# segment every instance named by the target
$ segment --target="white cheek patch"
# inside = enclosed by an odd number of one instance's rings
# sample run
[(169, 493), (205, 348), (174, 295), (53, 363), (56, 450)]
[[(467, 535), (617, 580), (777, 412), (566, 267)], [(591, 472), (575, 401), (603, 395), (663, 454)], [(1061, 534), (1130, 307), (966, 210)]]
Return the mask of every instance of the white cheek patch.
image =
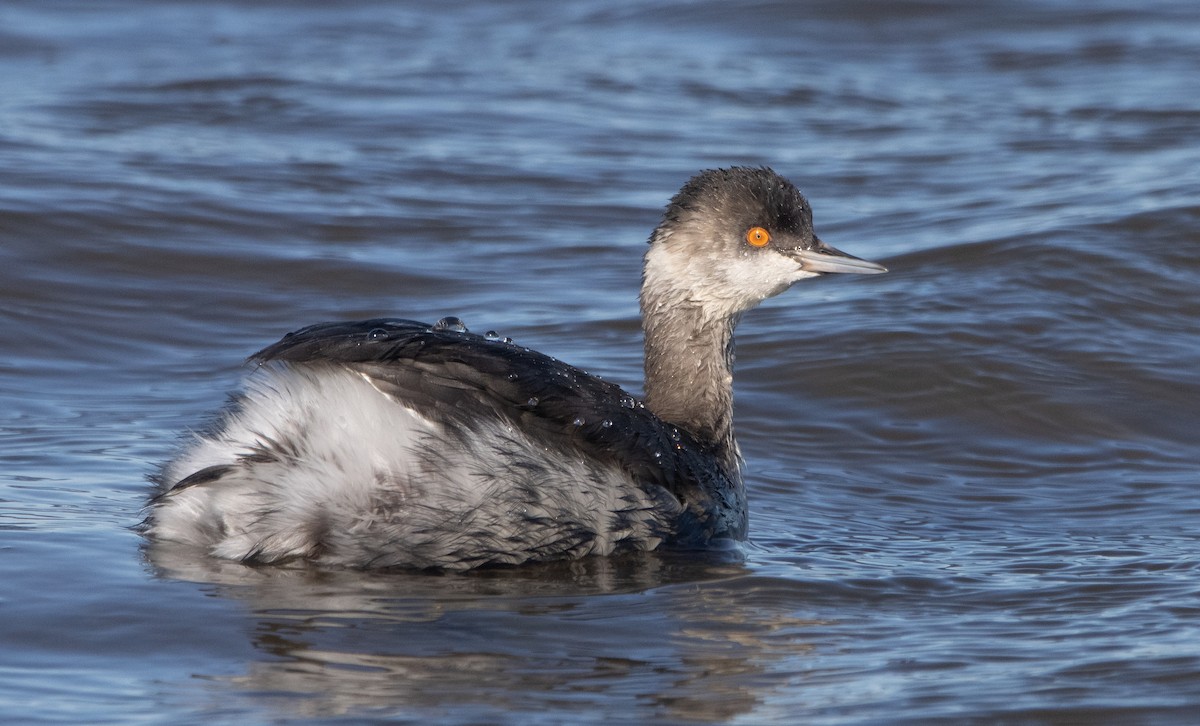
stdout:
[(753, 252), (749, 251), (725, 264), (722, 271), (726, 282), (744, 297), (755, 298), (755, 302), (780, 294), (798, 280), (817, 276), (817, 273), (805, 271), (796, 261), (774, 251), (765, 250)]
[(819, 276), (816, 272), (805, 271), (799, 263), (773, 250), (745, 250), (734, 256), (708, 257), (691, 253), (695, 246), (656, 244), (651, 247), (646, 257), (645, 273), (647, 289), (653, 290), (660, 300), (687, 300), (702, 305), (714, 316), (736, 315), (752, 308), (765, 299), (780, 294), (798, 280)]

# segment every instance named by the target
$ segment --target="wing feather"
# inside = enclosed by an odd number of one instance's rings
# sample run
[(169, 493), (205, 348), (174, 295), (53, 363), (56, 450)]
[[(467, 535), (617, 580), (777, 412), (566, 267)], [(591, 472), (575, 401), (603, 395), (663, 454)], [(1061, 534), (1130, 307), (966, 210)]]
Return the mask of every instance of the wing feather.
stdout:
[(656, 417), (643, 403), (617, 386), (553, 358), (518, 345), (465, 332), (442, 329), (414, 321), (383, 318), (352, 322), (321, 323), (297, 330), (249, 359), (260, 364), (278, 362), (293, 365), (342, 365), (363, 375), (379, 390), (419, 410), (435, 411), (465, 427), (490, 414), (552, 447), (572, 446), (580, 455), (617, 464), (641, 487), (662, 487), (680, 500), (692, 521), (681, 528), (705, 539), (717, 534), (743, 535), (746, 522), (726, 521), (722, 513), (746, 510), (730, 497), (744, 496), (736, 473), (715, 470), (713, 451), (689, 433)]

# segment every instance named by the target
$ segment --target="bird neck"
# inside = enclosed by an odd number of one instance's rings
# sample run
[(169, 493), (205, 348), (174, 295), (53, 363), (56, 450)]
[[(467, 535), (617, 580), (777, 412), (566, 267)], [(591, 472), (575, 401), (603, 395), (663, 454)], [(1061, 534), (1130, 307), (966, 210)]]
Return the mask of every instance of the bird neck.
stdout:
[(738, 315), (714, 314), (682, 292), (644, 284), (641, 299), (644, 332), (645, 400), (647, 407), (660, 418), (685, 430), (713, 447), (731, 471), (736, 468), (737, 452), (732, 426), (732, 404), (733, 333)]

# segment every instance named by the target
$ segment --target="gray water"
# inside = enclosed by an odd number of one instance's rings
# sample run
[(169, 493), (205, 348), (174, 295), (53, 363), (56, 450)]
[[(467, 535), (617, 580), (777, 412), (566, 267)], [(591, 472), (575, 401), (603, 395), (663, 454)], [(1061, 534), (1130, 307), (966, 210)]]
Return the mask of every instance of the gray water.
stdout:
[[(1200, 11), (1194, 2), (672, 2), (109, 2), (9, 0), (0, 9), (0, 719), (7, 723), (848, 723), (1189, 723), (1200, 717), (1200, 563)], [(738, 333), (737, 425), (748, 468), (752, 536), (741, 557), (658, 554), (453, 576), (247, 567), (144, 543), (136, 533), (152, 470), (239, 385), (244, 356), (304, 323), (389, 315), (432, 321), (451, 313), (639, 391), (640, 341), (636, 303), (640, 257), (665, 200), (697, 169), (730, 164), (771, 165), (808, 193), (824, 240), (891, 268), (889, 275), (808, 281), (747, 316)]]

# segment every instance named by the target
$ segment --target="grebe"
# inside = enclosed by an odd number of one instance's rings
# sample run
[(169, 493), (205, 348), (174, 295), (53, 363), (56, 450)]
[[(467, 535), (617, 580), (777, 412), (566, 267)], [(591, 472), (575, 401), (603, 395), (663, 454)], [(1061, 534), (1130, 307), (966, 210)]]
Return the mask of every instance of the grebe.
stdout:
[(691, 548), (747, 536), (747, 511), (739, 451), (732, 430), (733, 330), (741, 314), (800, 280), (826, 273), (882, 273), (886, 268), (826, 246), (813, 232), (811, 207), (795, 186), (769, 169), (739, 167), (702, 172), (689, 180), (668, 204), (645, 253), (640, 301), (644, 332), (645, 394), (641, 400), (572, 366), (499, 338), (472, 334), (454, 317), (432, 325), (393, 319), (318, 324), (293, 332), (250, 358), (258, 365), (244, 391), (208, 432), (197, 436), (155, 477), (160, 489), (150, 502), (145, 532), (153, 538), (197, 545), (217, 556), (258, 564), (305, 558), (334, 566), (432, 568), (455, 570), (673, 546)]

